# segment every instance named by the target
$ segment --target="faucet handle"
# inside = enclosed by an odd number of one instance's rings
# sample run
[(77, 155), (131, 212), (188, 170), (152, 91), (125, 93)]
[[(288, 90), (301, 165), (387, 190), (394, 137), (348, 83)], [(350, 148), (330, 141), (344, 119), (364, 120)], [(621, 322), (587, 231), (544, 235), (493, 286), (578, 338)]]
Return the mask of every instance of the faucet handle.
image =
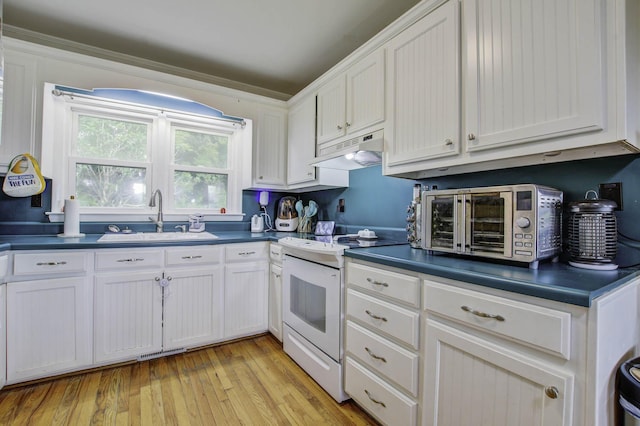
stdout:
[(188, 226), (184, 225), (178, 225), (174, 227), (176, 228), (174, 229), (180, 229), (182, 233), (186, 233), (186, 227)]

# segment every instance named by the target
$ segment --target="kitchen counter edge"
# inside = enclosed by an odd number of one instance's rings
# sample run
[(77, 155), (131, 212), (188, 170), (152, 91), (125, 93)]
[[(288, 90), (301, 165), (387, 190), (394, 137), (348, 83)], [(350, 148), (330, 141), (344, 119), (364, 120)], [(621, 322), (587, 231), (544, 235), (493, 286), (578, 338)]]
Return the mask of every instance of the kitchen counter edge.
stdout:
[(631, 268), (601, 271), (576, 268), (564, 263), (540, 262), (538, 270), (530, 269), (526, 266), (512, 265), (431, 253), (425, 250), (415, 249), (407, 245), (365, 248), (345, 251), (345, 256), (351, 258), (459, 281), (585, 307), (590, 307), (595, 299), (623, 285), (630, 283), (640, 276), (640, 270)]

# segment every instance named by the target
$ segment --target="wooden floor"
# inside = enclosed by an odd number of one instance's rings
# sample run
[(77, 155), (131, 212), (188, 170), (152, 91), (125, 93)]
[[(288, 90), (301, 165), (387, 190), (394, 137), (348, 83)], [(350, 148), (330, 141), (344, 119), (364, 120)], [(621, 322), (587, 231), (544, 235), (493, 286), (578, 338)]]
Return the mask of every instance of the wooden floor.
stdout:
[(0, 425), (242, 425), (373, 425), (377, 423), (351, 401), (338, 404), (283, 352), (280, 343), (269, 334), (251, 339), (152, 360), (111, 368), (0, 391)]

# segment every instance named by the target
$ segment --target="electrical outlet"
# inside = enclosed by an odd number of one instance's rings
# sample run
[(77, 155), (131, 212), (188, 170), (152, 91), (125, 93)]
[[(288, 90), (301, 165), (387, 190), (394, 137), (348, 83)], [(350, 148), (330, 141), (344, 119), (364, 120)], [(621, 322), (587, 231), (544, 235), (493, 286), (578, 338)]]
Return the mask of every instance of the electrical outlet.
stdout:
[(607, 183), (599, 184), (599, 198), (613, 201), (617, 203), (617, 207), (618, 208), (614, 209), (619, 211), (623, 209), (622, 190), (622, 182), (616, 182), (614, 183)]

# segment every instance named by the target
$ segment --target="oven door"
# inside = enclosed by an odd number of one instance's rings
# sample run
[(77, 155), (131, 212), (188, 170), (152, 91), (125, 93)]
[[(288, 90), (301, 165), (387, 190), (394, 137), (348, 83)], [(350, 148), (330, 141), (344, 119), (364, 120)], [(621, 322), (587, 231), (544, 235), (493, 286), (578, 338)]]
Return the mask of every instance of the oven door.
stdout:
[(458, 196), (454, 193), (435, 195), (427, 195), (423, 197), (423, 203), (422, 207), (423, 217), (423, 223), (422, 248), (447, 252), (457, 252), (461, 251), (460, 231), (459, 216), (460, 218)]
[(512, 226), (513, 220), (512, 191), (497, 191), (495, 192), (488, 192), (468, 193), (464, 195), (463, 209), (464, 225), (464, 253), (469, 254), (508, 259), (512, 257)]
[(342, 270), (322, 265), (286, 255), (283, 260), (283, 316), (284, 322), (306, 339), (339, 363), (341, 357), (340, 346), (342, 336), (341, 323), (342, 301)]

